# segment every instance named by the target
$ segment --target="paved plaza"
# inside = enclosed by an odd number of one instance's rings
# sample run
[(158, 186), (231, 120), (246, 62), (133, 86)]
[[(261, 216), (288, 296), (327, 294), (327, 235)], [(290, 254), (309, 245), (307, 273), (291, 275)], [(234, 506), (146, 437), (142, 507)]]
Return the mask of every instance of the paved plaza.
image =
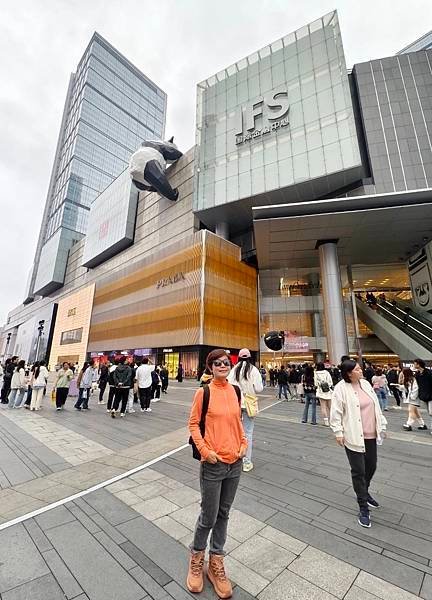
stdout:
[[(2, 405), (0, 412), (0, 591), (1, 600), (189, 600), (193, 597), (185, 589), (188, 549), (199, 508), (198, 462), (192, 459), (189, 447), (160, 458), (184, 445), (188, 437), (186, 423), (196, 382), (187, 382), (172, 385), (163, 401), (152, 405), (153, 413), (134, 413), (123, 419), (112, 420), (93, 395), (90, 412), (74, 412), (70, 398), (63, 413), (55, 412), (47, 395), (43, 412), (11, 411)], [(372, 514), (372, 529), (361, 529), (356, 522), (356, 509), (345, 452), (336, 446), (329, 429), (299, 423), (303, 406), (296, 402), (277, 402), (274, 390), (266, 388), (261, 397), (262, 412), (256, 420), (254, 447), (254, 471), (243, 475), (230, 520), (226, 567), (235, 585), (234, 599), (291, 600), (309, 599), (386, 600), (432, 599), (432, 437), (429, 432), (404, 433), (401, 428), (406, 411), (388, 411), (389, 437), (379, 451), (379, 467), (371, 490), (382, 506)], [(56, 507), (21, 521), (20, 517), (57, 502)], [(210, 584), (197, 598), (216, 600)]]

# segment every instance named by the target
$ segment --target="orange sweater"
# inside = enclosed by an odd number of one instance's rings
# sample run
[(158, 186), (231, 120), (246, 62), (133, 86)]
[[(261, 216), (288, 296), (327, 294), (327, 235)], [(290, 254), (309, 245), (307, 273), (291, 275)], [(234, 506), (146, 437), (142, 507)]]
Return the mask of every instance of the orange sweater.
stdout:
[(222, 383), (214, 380), (209, 384), (210, 398), (205, 423), (205, 434), (203, 439), (199, 427), (202, 409), (203, 397), (203, 388), (198, 389), (195, 394), (189, 420), (189, 429), (192, 437), (201, 455), (202, 461), (206, 461), (209, 451), (214, 450), (222, 462), (231, 464), (239, 460), (239, 452), (247, 447), (247, 442), (243, 428), (237, 395), (232, 385), (226, 381)]

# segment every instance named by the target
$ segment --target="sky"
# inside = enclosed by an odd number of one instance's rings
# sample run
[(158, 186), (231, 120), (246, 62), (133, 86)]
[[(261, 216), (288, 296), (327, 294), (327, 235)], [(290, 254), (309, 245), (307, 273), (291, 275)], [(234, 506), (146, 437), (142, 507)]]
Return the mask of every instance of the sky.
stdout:
[(195, 92), (197, 83), (253, 52), (336, 8), (338, 12), (348, 69), (355, 63), (391, 55), (428, 31), (432, 22), (432, 2), (428, 0), (365, 0), (361, 2), (316, 0), (297, 2), (289, 0), (93, 0), (21, 0), (16, 3), (2, 2), (0, 8), (0, 310), (0, 326), (5, 322), (8, 312), (22, 302), (40, 227), (70, 73), (74, 71), (94, 31), (98, 32), (168, 94), (166, 136), (174, 135), (180, 150), (185, 151), (194, 144), (195, 110)]

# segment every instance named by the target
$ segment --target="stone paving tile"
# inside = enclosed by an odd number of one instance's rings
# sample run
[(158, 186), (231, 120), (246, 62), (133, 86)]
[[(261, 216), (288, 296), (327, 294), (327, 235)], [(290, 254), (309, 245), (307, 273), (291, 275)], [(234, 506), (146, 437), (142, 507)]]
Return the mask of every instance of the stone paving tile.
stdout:
[(141, 483), (146, 483), (150, 481), (154, 481), (160, 479), (164, 477), (163, 473), (160, 473), (150, 468), (148, 468), (130, 476), (127, 480), (132, 480)]
[(235, 509), (230, 511), (229, 528), (230, 536), (239, 541), (240, 542), (244, 542), (266, 526), (265, 524), (250, 516), (243, 513)]
[(426, 600), (432, 600), (432, 576), (430, 575), (426, 575), (423, 582), (420, 594), (420, 596)]
[(39, 578), (34, 579), (2, 594), (3, 600), (64, 600), (65, 597), (61, 589), (54, 578), (50, 573)]
[(377, 596), (371, 594), (365, 590), (363, 590), (357, 586), (353, 585), (345, 597), (344, 600), (377, 600)]
[(153, 521), (159, 518), (174, 512), (178, 510), (179, 507), (175, 504), (167, 500), (161, 496), (157, 496), (134, 505), (133, 509), (144, 516), (144, 517), (150, 521)]
[(102, 545), (123, 568), (127, 570), (134, 568), (137, 564), (124, 550), (122, 546), (117, 544), (103, 531), (100, 531), (93, 534), (94, 536)]
[(339, 598), (343, 598), (353, 583), (359, 573), (359, 569), (348, 564), (310, 546), (289, 565), (288, 569), (312, 583)]
[(75, 520), (75, 516), (64, 506), (59, 506), (36, 517), (35, 519), (37, 523), (44, 532), (49, 529)]
[(259, 600), (333, 600), (337, 597), (312, 584), (304, 579), (289, 571), (285, 570), (271, 583), (268, 586), (262, 593), (258, 595)]
[(283, 532), (270, 526), (266, 526), (265, 528), (261, 529), (257, 534), (261, 536), (284, 548), (297, 555), (301, 554), (307, 547), (307, 544), (290, 536)]
[(134, 493), (135, 488), (130, 488), (132, 489), (117, 491), (119, 492), (112, 492), (116, 498), (117, 498), (129, 506), (132, 506), (142, 501), (142, 498), (141, 498)]
[(230, 555), (226, 556), (224, 561), (226, 569), (227, 575), (235, 581), (241, 588), (245, 590), (253, 596), (257, 596), (269, 583), (269, 580), (262, 577), (262, 576), (238, 561)]
[[(56, 550), (52, 549), (43, 553), (43, 557), (52, 573), (61, 587), (67, 599), (75, 598), (78, 595), (82, 593), (82, 589), (78, 584), (76, 580), (59, 555)], [(44, 600), (48, 600), (46, 597)]]
[(135, 481), (131, 480), (131, 478), (127, 478), (118, 481), (105, 487), (106, 490), (112, 493), (113, 493), (129, 489), (129, 488), (136, 487), (136, 484), (137, 485)]
[(45, 535), (42, 530), (34, 519), (30, 519), (23, 522), (23, 526), (31, 537), (37, 548), (38, 548), (39, 552), (43, 552), (51, 549), (52, 546), (48, 539)]
[(128, 541), (120, 545), (122, 549), (134, 562), (133, 566), (140, 565), (159, 585), (164, 586), (172, 580), (172, 578), (149, 558), (146, 554), (131, 542)]
[(167, 594), (166, 590), (157, 583), (144, 569), (139, 566), (135, 566), (129, 573), (138, 583), (142, 589), (146, 591), (153, 600), (168, 600)]
[(200, 513), (200, 507), (199, 503), (195, 503), (188, 506), (170, 513), (170, 517), (174, 519), (189, 529), (194, 530), (198, 517)]
[(186, 536), (191, 536), (192, 534), (191, 530), (190, 530), (180, 523), (170, 517), (167, 515), (153, 521), (154, 524), (168, 534), (175, 540), (180, 540)]
[(149, 499), (160, 495), (166, 492), (173, 491), (165, 485), (157, 481), (149, 481), (151, 482), (141, 483), (130, 490), (142, 500)]
[(419, 597), (412, 594), (381, 579), (374, 576), (369, 573), (362, 571), (358, 576), (355, 582), (356, 586), (373, 594), (382, 600), (414, 600)]
[(180, 507), (184, 507), (197, 502), (201, 500), (201, 494), (195, 490), (185, 486), (178, 489), (171, 490), (166, 493), (162, 493), (162, 496), (166, 499), (174, 503)]
[(298, 557), (291, 552), (258, 535), (255, 535), (232, 551), (229, 555), (265, 579), (271, 581), (277, 577), (285, 568)]
[(111, 524), (115, 526), (123, 522), (136, 518), (136, 512), (122, 502), (104, 489), (101, 489), (86, 497), (86, 501), (101, 515)]

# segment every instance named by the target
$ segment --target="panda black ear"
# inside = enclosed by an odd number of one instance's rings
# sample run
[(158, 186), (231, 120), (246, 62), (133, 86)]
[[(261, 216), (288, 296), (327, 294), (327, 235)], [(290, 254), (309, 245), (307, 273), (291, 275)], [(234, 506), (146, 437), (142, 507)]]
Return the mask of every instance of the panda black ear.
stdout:
[(174, 136), (172, 136), (168, 141), (169, 143), (173, 143), (174, 141)]

